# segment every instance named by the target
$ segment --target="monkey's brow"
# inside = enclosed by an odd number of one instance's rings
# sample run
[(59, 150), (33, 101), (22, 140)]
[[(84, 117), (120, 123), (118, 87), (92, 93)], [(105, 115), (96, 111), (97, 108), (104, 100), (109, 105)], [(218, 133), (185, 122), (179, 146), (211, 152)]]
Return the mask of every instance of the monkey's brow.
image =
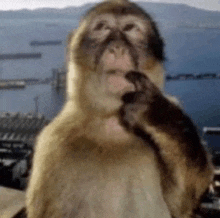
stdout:
[(95, 25), (102, 22), (106, 24), (113, 25), (124, 25), (128, 23), (134, 23), (138, 25), (141, 29), (145, 29), (146, 25), (147, 27), (149, 23), (149, 21), (144, 20), (139, 17), (138, 17), (134, 15), (127, 15), (129, 16), (122, 15), (118, 15), (106, 14), (104, 15), (97, 15), (91, 22), (92, 26), (96, 26)]
[(105, 14), (103, 15), (99, 15), (95, 16), (93, 20), (90, 21), (92, 21), (91, 24), (94, 25), (101, 22), (109, 24), (115, 24), (117, 19), (111, 14)]

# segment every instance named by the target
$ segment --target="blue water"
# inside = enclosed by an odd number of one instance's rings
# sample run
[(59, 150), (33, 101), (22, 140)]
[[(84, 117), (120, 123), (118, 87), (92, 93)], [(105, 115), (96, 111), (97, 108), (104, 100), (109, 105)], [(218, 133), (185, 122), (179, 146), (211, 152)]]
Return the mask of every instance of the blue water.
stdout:
[(65, 95), (64, 91), (62, 91), (58, 92), (49, 85), (45, 85), (43, 84), (41, 85), (34, 85), (28, 86), (24, 89), (18, 90), (0, 90), (0, 111), (3, 111), (18, 112), (18, 111), (26, 113), (31, 112), (35, 112), (36, 108), (34, 99), (37, 95), (38, 97), (38, 112), (45, 115), (47, 118), (52, 119), (60, 110), (61, 109), (65, 99)]
[[(1, 20), (0, 25), (0, 53), (33, 52), (40, 52), (43, 54), (42, 59), (26, 60), (0, 61), (0, 79), (26, 78), (31, 77), (44, 78), (52, 76), (52, 68), (62, 67), (65, 61), (64, 55), (65, 41), (67, 35), (70, 30), (77, 27), (78, 20), (70, 20), (66, 19), (52, 20), (39, 19), (35, 20), (21, 20)], [(165, 26), (161, 31), (166, 43), (166, 50), (167, 60), (165, 64), (167, 73), (174, 75), (180, 73), (202, 73), (211, 72), (220, 74), (220, 30), (190, 29)], [(177, 96), (180, 100), (185, 110), (194, 121), (200, 130), (205, 126), (220, 126), (220, 80), (211, 80), (172, 81), (166, 82), (166, 91), (171, 94)], [(62, 107), (64, 100), (64, 92), (58, 93), (48, 85), (29, 86), (23, 90), (0, 90), (0, 111), (24, 112), (35, 111), (34, 97), (39, 95), (39, 112), (51, 119), (55, 116)], [(33, 40), (63, 40), (63, 44), (59, 46), (37, 47), (30, 47), (29, 42)], [(212, 143), (212, 147), (220, 150), (220, 144), (216, 140)], [(48, 28), (48, 24), (52, 23), (57, 25)]]

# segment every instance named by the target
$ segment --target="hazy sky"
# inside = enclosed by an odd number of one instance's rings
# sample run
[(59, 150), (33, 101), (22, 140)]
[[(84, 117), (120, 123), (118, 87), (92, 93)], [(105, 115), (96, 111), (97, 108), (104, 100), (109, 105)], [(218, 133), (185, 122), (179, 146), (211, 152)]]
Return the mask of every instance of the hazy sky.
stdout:
[[(96, 2), (99, 0), (0, 0), (0, 10), (14, 10), (26, 8), (31, 9), (46, 7), (59, 8), (61, 8), (69, 6), (76, 6), (91, 2)], [(220, 11), (220, 0), (139, 0), (141, 1), (162, 2), (178, 3), (182, 3), (190, 5), (195, 7), (202, 8), (209, 10), (216, 10)]]

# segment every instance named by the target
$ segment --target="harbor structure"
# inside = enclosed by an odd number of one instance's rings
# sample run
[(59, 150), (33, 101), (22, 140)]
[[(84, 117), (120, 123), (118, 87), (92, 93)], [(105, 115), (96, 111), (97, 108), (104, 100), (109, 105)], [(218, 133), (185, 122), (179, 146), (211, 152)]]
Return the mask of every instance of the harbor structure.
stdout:
[(52, 70), (52, 74), (53, 82), (52, 83), (53, 87), (57, 88), (55, 89), (66, 88), (66, 77), (67, 73), (65, 68), (63, 67), (64, 68), (60, 68), (54, 69)]
[(27, 113), (27, 114), (18, 113), (0, 112), (0, 142), (3, 143), (9, 143), (15, 141), (20, 141), (29, 145), (29, 146), (33, 146), (34, 140), (39, 131), (46, 125), (47, 125), (49, 121), (42, 115), (38, 114)]
[(9, 54), (0, 54), (0, 60), (9, 60), (24, 59), (39, 59), (43, 56), (42, 55), (41, 53), (17, 53), (13, 54), (11, 53)]
[(30, 46), (51, 46), (62, 45), (62, 41), (60, 40), (50, 40), (46, 41), (32, 41), (30, 42)]
[(25, 189), (27, 181), (27, 177), (29, 173), (31, 164), (33, 148), (36, 136), (40, 131), (43, 127), (47, 125), (49, 121), (42, 115), (29, 113), (28, 114), (16, 113), (0, 112), (0, 184), (7, 187), (11, 187), (19, 189)]
[(14, 88), (18, 89), (21, 89), (26, 87), (26, 82), (23, 80), (0, 80), (0, 89), (16, 89)]
[(178, 74), (172, 75), (168, 74), (166, 75), (166, 79), (167, 81), (174, 80), (192, 80), (209, 79), (220, 79), (220, 73), (205, 73), (197, 74), (193, 73), (195, 74), (191, 74), (187, 73), (189, 74)]

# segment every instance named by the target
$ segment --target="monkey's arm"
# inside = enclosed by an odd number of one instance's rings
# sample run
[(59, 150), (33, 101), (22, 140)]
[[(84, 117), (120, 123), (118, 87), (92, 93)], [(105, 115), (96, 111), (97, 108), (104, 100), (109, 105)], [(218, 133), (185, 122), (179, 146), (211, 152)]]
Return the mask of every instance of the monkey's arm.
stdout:
[(137, 72), (131, 72), (126, 75), (126, 78), (135, 84), (137, 91), (135, 92), (126, 93), (122, 98), (124, 105), (122, 109), (121, 108), (122, 121), (127, 128), (133, 131), (145, 140), (147, 140), (149, 134), (155, 145), (161, 152), (172, 153), (172, 154), (187, 158), (187, 164), (193, 164), (198, 163), (195, 165), (202, 167), (206, 166), (207, 160), (206, 152), (200, 142), (200, 138), (194, 125), (189, 117), (172, 101), (165, 97), (159, 89), (146, 77), (142, 74)]
[[(189, 117), (172, 101), (165, 97), (162, 93), (147, 77), (140, 73), (136, 72), (131, 72), (126, 75), (127, 79), (135, 84), (137, 91), (125, 94), (122, 99), (124, 103), (123, 107), (121, 109), (121, 116), (123, 124), (127, 127), (128, 130), (132, 131), (154, 149), (163, 172), (161, 176), (162, 178), (162, 186), (164, 186), (165, 198), (171, 196), (174, 198), (171, 202), (175, 202), (177, 208), (184, 210), (191, 204), (195, 207), (194, 202), (198, 202), (200, 197), (204, 193), (212, 178), (212, 168), (207, 153), (201, 144), (199, 136), (195, 127)], [(184, 212), (177, 213), (174, 208), (169, 208), (178, 216), (183, 217)], [(174, 187), (170, 192), (169, 188), (170, 186)]]

